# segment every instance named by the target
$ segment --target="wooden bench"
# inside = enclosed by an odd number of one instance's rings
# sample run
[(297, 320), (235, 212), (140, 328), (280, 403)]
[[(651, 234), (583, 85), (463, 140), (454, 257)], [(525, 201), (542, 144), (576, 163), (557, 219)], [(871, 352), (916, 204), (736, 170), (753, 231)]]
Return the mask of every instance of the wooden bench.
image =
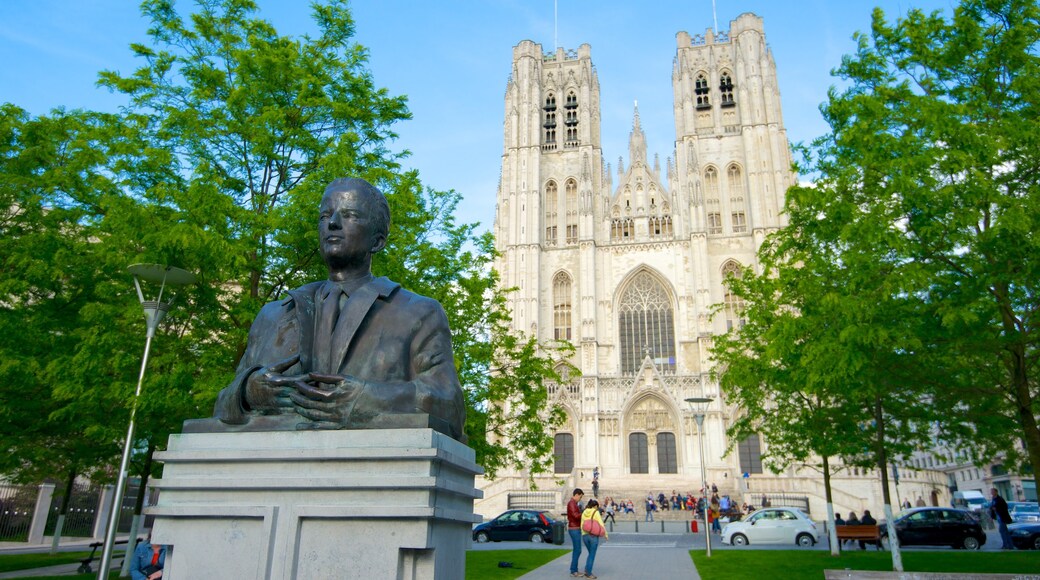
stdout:
[(870, 524), (866, 525), (836, 525), (835, 530), (839, 543), (849, 540), (857, 540), (862, 542), (873, 543), (879, 551), (882, 549), (880, 529), (877, 525)]

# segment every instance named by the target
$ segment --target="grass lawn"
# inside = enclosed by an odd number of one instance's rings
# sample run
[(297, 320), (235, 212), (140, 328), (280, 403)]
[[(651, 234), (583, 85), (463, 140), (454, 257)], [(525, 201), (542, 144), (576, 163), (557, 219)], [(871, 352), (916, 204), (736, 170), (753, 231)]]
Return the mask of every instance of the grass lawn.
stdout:
[[(481, 580), (489, 578), (498, 579), (510, 579), (517, 578), (563, 555), (570, 553), (569, 549), (540, 549), (536, 550), (472, 550), (466, 552), (466, 580)], [(512, 562), (513, 568), (500, 568), (497, 564), (501, 561)], [(561, 570), (561, 576), (567, 576), (566, 570)]]
[[(0, 556), (0, 572), (5, 572), (72, 563), (78, 563), (89, 555), (89, 551), (82, 552), (60, 552), (54, 555), (46, 553), (38, 554), (13, 554)], [(100, 557), (100, 551), (97, 556)]]
[[(565, 549), (546, 549), (542, 550), (508, 550), (466, 551), (466, 578), (474, 580), (493, 579), (514, 579), (570, 552)], [(0, 556), (0, 573), (69, 563), (77, 563), (87, 556), (90, 552), (68, 552), (55, 555), (41, 554), (7, 555)], [(24, 580), (67, 580), (96, 578), (96, 572), (91, 574), (52, 576), (35, 576)], [(499, 561), (513, 562), (513, 568), (498, 568)], [(117, 570), (109, 577), (114, 580), (119, 578)]]
[[(782, 577), (786, 580), (820, 580), (825, 569), (892, 571), (892, 561), (890, 552), (862, 551), (844, 552), (837, 558), (831, 556), (829, 551), (773, 550), (728, 550), (714, 552), (711, 558), (707, 558), (703, 551), (690, 551), (701, 578), (705, 580), (717, 580)], [(1040, 552), (1031, 551), (978, 552), (956, 551), (903, 551), (902, 555), (904, 568), (906, 572), (1017, 573), (1036, 574), (1040, 568)]]

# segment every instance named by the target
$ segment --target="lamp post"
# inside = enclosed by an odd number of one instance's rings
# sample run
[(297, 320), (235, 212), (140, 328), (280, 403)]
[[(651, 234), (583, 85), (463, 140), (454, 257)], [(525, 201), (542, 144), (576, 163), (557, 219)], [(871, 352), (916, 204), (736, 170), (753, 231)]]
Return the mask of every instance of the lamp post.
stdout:
[(703, 439), (702, 435), (703, 429), (703, 424), (707, 408), (713, 399), (706, 397), (695, 397), (684, 399), (690, 406), (694, 414), (694, 418), (698, 427), (698, 431), (697, 435), (700, 452), (701, 464), (701, 473), (702, 489), (705, 498), (704, 513), (704, 522), (706, 545), (706, 556), (711, 557), (711, 538), (708, 523), (708, 502), (706, 490), (706, 459), (704, 453)]
[[(107, 580), (112, 558), (115, 538), (127, 476), (127, 472), (135, 428), (135, 420), (137, 404), (141, 391), (152, 340), (159, 324), (169, 309), (171, 302), (162, 302), (164, 292), (167, 286), (173, 287), (191, 284), (196, 280), (194, 274), (180, 268), (150, 264), (136, 264), (129, 267), (129, 271), (134, 277), (134, 284), (147, 322), (146, 341), (135, 394), (130, 406), (130, 418), (119, 471), (98, 574), (98, 580)], [(156, 300), (146, 300), (141, 288), (141, 281), (160, 284)], [(132, 548), (132, 543), (128, 541), (128, 553)]]

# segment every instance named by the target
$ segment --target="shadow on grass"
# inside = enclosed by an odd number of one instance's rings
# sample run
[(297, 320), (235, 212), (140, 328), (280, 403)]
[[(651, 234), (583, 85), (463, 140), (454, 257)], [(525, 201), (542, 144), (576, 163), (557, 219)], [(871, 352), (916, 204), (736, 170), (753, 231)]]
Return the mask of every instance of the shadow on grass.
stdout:
[[(690, 552), (702, 580), (721, 580), (776, 577), (777, 571), (783, 571), (784, 580), (818, 580), (823, 577), (823, 570), (839, 570), (892, 571), (892, 561), (890, 552), (856, 551), (843, 552), (840, 557), (832, 557), (828, 551), (772, 550), (760, 550), (743, 549), (737, 550), (717, 551), (708, 559), (702, 551)], [(1040, 570), (1040, 552), (1013, 551), (997, 552), (949, 551), (905, 551), (901, 553), (905, 572), (933, 572), (1035, 574)]]
[[(466, 552), (466, 580), (481, 580), (490, 578), (499, 579), (513, 579), (532, 571), (553, 560), (571, 552), (563, 548), (558, 550), (541, 549), (537, 550), (492, 550), (470, 551)], [(499, 562), (511, 562), (513, 567), (505, 568), (499, 567)], [(561, 569), (562, 575), (566, 576), (566, 570)]]

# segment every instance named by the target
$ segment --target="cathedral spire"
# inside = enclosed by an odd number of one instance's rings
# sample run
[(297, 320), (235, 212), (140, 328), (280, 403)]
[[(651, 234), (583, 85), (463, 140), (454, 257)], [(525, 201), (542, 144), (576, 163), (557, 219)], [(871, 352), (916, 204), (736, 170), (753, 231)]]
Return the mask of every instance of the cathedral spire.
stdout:
[(634, 113), (633, 128), (630, 134), (630, 142), (629, 146), (630, 152), (630, 167), (641, 163), (646, 166), (646, 142), (645, 135), (640, 125), (640, 120), (638, 106), (638, 102), (634, 101)]

